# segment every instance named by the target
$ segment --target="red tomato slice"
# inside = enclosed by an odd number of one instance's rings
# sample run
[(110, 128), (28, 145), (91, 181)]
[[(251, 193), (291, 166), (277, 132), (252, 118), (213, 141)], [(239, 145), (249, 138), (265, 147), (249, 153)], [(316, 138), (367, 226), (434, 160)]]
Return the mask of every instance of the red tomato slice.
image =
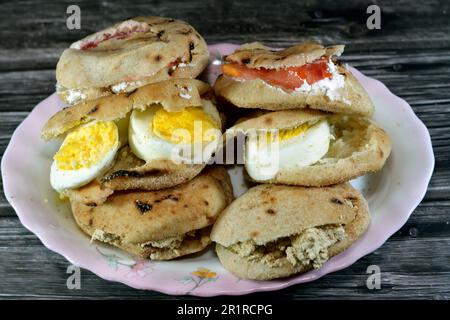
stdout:
[(325, 56), (313, 62), (299, 67), (289, 67), (276, 70), (277, 69), (265, 69), (267, 68), (255, 69), (249, 68), (241, 64), (234, 63), (222, 65), (222, 72), (226, 75), (239, 78), (245, 80), (261, 79), (272, 85), (282, 87), (289, 90), (292, 90), (303, 85), (305, 81), (310, 85), (325, 78), (331, 78), (332, 75), (328, 69), (328, 60)]

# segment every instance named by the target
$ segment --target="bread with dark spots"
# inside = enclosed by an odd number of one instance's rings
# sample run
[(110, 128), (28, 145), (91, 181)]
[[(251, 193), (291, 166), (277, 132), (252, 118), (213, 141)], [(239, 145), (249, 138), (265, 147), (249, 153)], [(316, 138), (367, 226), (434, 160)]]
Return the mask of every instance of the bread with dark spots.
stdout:
[[(132, 91), (141, 86), (162, 81), (173, 78), (196, 78), (208, 64), (209, 52), (205, 41), (192, 26), (183, 21), (167, 18), (150, 16), (132, 18), (90, 35), (74, 43), (62, 53), (56, 68), (58, 95), (65, 102), (72, 103), (70, 96), (73, 90), (79, 91), (79, 100), (88, 101), (113, 93), (112, 86), (122, 83), (127, 83), (126, 91)], [(120, 37), (110, 36), (118, 33)]]
[[(202, 97), (210, 95), (211, 89), (209, 85), (201, 81), (194, 79), (174, 79), (152, 84), (146, 85), (130, 93), (117, 94), (103, 97), (93, 100), (78, 103), (72, 106), (64, 108), (52, 116), (47, 122), (43, 128), (41, 134), (43, 139), (48, 140), (56, 138), (79, 125), (91, 121), (109, 121), (121, 119), (134, 109), (145, 110), (145, 108), (154, 105), (159, 105), (171, 112), (182, 110), (187, 107), (198, 107), (202, 105)], [(181, 95), (182, 90), (188, 90), (190, 99), (183, 98)]]
[[(225, 135), (227, 139), (231, 139), (240, 132), (246, 132), (250, 130), (288, 129), (293, 128), (305, 123), (314, 123), (325, 120), (332, 126), (334, 139), (330, 141), (330, 147), (327, 153), (317, 163), (307, 166), (288, 168), (280, 168), (274, 179), (266, 180), (256, 180), (256, 182), (306, 186), (325, 186), (345, 182), (368, 173), (381, 170), (389, 157), (392, 147), (392, 143), (388, 134), (372, 120), (364, 117), (331, 114), (315, 110), (294, 109), (290, 110), (258, 113), (254, 116), (250, 116), (240, 121), (235, 125), (227, 130)], [(253, 180), (247, 174), (248, 179)]]
[[(232, 189), (230, 179), (224, 167), (208, 167), (199, 175), (188, 182), (174, 187), (156, 191), (135, 190), (123, 191), (107, 191), (95, 182), (68, 193), (74, 218), (82, 230), (95, 239), (104, 241), (145, 258), (149, 258), (161, 260), (170, 259), (202, 250), (210, 243), (209, 236), (210, 227), (215, 221), (220, 212), (233, 200)], [(178, 246), (169, 248), (157, 248), (147, 244), (154, 242), (159, 242), (178, 238), (183, 240), (177, 242)], [(208, 192), (201, 191), (206, 184), (208, 188)]]
[(250, 68), (257, 68), (276, 69), (295, 66), (301, 66), (305, 64), (310, 63), (324, 56), (330, 57), (333, 56), (340, 56), (344, 49), (344, 45), (338, 45), (327, 47), (315, 42), (307, 42), (295, 45), (291, 47), (281, 50), (274, 50), (265, 46), (257, 41), (252, 43), (244, 44), (233, 53), (226, 56), (225, 59), (228, 62), (242, 64)]
[(351, 72), (344, 66), (335, 61), (332, 57), (340, 56), (344, 49), (343, 45), (325, 47), (317, 43), (302, 43), (283, 50), (274, 50), (259, 43), (250, 43), (242, 46), (233, 53), (225, 57), (226, 62), (242, 65), (251, 69), (277, 70), (282, 68), (297, 67), (313, 62), (323, 57), (332, 61), (339, 79), (339, 86), (330, 94), (323, 88), (315, 90), (292, 90), (279, 86), (273, 86), (261, 79), (247, 79), (223, 74), (218, 77), (214, 85), (214, 90), (217, 96), (237, 107), (270, 110), (274, 111), (292, 109), (302, 109), (306, 108), (338, 113), (356, 115), (369, 117), (373, 114), (374, 106), (368, 94)]
[(240, 81), (226, 75), (220, 75), (217, 79), (214, 85), (214, 89), (217, 96), (221, 97), (230, 103), (240, 108), (256, 108), (274, 111), (292, 109), (313, 109), (342, 114), (356, 115), (369, 117), (373, 115), (374, 108), (373, 104), (368, 94), (351, 72), (342, 66), (337, 66), (339, 73), (343, 75), (345, 80), (343, 88), (337, 89), (338, 97), (334, 99), (330, 99), (327, 95), (320, 91), (306, 92), (287, 91), (283, 89), (268, 85), (267, 83), (260, 79)]

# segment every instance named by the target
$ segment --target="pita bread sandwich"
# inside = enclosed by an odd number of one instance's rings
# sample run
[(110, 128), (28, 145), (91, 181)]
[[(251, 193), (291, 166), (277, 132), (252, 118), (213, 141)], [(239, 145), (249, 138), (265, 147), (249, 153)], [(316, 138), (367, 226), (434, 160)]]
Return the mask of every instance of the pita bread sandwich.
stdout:
[(78, 188), (96, 180), (105, 188), (113, 190), (125, 190), (138, 189), (153, 190), (171, 187), (191, 180), (206, 166), (216, 149), (221, 136), (221, 118), (215, 106), (211, 89), (207, 84), (195, 79), (172, 79), (140, 87), (133, 92), (107, 96), (70, 106), (56, 113), (46, 124), (42, 131), (42, 137), (47, 140), (58, 138), (64, 139), (54, 158), (51, 168), (50, 181), (53, 188), (59, 192)]
[(195, 78), (202, 72), (207, 65), (209, 55), (206, 43), (194, 28), (184, 21), (167, 18), (150, 16), (132, 18), (114, 25), (84, 38), (74, 43), (64, 51), (60, 58), (56, 68), (57, 92), (60, 98), (68, 104), (72, 104), (93, 99), (113, 93), (129, 92), (144, 85), (174, 78)]
[(267, 280), (284, 277), (322, 267), (326, 261), (351, 246), (366, 230), (370, 221), (368, 206), (362, 195), (346, 183), (329, 187), (313, 188), (280, 185), (264, 184), (252, 188), (231, 203), (218, 218), (211, 232), (211, 239), (217, 243), (216, 252), (223, 266), (238, 277), (248, 279)]
[(317, 43), (303, 43), (277, 52), (257, 42), (243, 45), (233, 53), (225, 57), (225, 62), (222, 66), (222, 75), (217, 78), (214, 88), (217, 96), (240, 108), (257, 108), (269, 110), (281, 110), (299, 108), (308, 108), (322, 110), (337, 113), (365, 116), (372, 116), (374, 107), (367, 93), (348, 69), (336, 61), (337, 57), (341, 55), (344, 49), (343, 45), (325, 47)]
[(68, 191), (68, 195), (75, 220), (81, 229), (95, 240), (110, 244), (140, 257), (155, 260), (168, 260), (200, 251), (207, 247), (210, 242), (210, 230), (218, 215), (233, 199), (230, 179), (224, 167), (209, 167), (198, 176), (186, 183), (167, 189), (156, 191), (135, 190), (131, 191), (113, 191), (106, 189), (102, 189), (100, 184), (94, 182), (80, 188)]
[(326, 186), (347, 181), (367, 173), (381, 170), (391, 152), (391, 141), (387, 133), (374, 122), (367, 118), (347, 115), (331, 114), (320, 111), (307, 109), (296, 109), (283, 111), (261, 112), (243, 119), (226, 131), (225, 136), (229, 142), (234, 136), (245, 135), (241, 139), (243, 146), (243, 159), (248, 178), (256, 182), (308, 186)]

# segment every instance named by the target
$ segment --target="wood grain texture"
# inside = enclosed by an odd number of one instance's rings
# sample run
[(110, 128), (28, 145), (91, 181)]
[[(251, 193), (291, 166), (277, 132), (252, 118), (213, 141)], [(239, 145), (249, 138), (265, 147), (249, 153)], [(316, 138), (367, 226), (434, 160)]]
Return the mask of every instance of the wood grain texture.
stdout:
[[(450, 61), (450, 2), (441, 0), (418, 1), (333, 1), (329, 0), (291, 1), (181, 1), (77, 1), (82, 13), (81, 30), (68, 31), (65, 24), (66, 8), (74, 1), (28, 1), (2, 3), (0, 13), (0, 155), (2, 155), (14, 130), (36, 104), (54, 91), (54, 68), (62, 50), (72, 42), (94, 31), (131, 16), (140, 15), (161, 15), (184, 19), (193, 24), (209, 43), (260, 41), (275, 47), (287, 46), (303, 40), (319, 40), (327, 44), (336, 43), (347, 44), (343, 59), (363, 72), (384, 82), (391, 91), (406, 100), (430, 130), (436, 159), (435, 172), (424, 200), (404, 227), (379, 249), (348, 268), (311, 283), (294, 286), (276, 293), (255, 294), (255, 297), (274, 298), (313, 299), (348, 298), (352, 299), (413, 298), (450, 299)], [(65, 259), (45, 248), (37, 238), (23, 227), (1, 191), (0, 199), (0, 274), (4, 275), (0, 281), (0, 299), (23, 298), (93, 298), (176, 299), (159, 293), (135, 290), (120, 284), (104, 281), (86, 270), (82, 271), (82, 290), (68, 290), (66, 286), (66, 269), (69, 264)], [(374, 2), (382, 9), (382, 30), (367, 30), (365, 23), (367, 18), (366, 7)], [(382, 289), (373, 291), (366, 288), (367, 266), (378, 264), (382, 272)]]

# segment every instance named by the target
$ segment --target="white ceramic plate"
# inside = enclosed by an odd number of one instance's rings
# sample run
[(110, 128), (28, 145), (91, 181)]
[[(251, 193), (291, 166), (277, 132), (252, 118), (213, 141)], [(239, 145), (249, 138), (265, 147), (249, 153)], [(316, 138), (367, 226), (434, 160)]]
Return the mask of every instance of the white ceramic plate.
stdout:
[[(154, 262), (137, 259), (115, 248), (98, 243), (90, 243), (89, 238), (81, 232), (73, 220), (68, 205), (58, 200), (58, 196), (51, 188), (49, 182), (49, 170), (52, 157), (58, 147), (56, 143), (46, 143), (40, 139), (40, 132), (47, 119), (64, 106), (55, 94), (39, 103), (16, 130), (4, 154), (1, 166), (5, 195), (14, 208), (23, 225), (39, 237), (45, 246), (62, 255), (74, 264), (91, 271), (105, 279), (124, 283), (135, 288), (154, 290), (170, 294), (189, 294), (201, 296), (228, 295), (239, 295), (258, 291), (277, 290), (291, 285), (315, 280), (326, 274), (347, 267), (365, 255), (375, 250), (403, 225), (424, 196), (433, 170), (434, 158), (428, 131), (406, 102), (393, 94), (379, 81), (367, 77), (351, 67), (352, 72), (367, 90), (377, 108), (373, 118), (389, 133), (393, 141), (393, 151), (382, 172), (363, 177), (352, 182), (367, 198), (372, 216), (372, 223), (364, 236), (349, 249), (331, 259), (321, 269), (284, 279), (269, 281), (251, 281), (238, 279), (223, 269), (212, 250), (188, 258), (165, 262)], [(208, 80), (213, 81), (218, 72), (219, 57), (233, 51), (237, 46), (228, 44), (210, 45), (212, 62), (206, 74)], [(236, 195), (244, 192), (242, 172), (239, 167), (232, 167), (230, 172)]]

